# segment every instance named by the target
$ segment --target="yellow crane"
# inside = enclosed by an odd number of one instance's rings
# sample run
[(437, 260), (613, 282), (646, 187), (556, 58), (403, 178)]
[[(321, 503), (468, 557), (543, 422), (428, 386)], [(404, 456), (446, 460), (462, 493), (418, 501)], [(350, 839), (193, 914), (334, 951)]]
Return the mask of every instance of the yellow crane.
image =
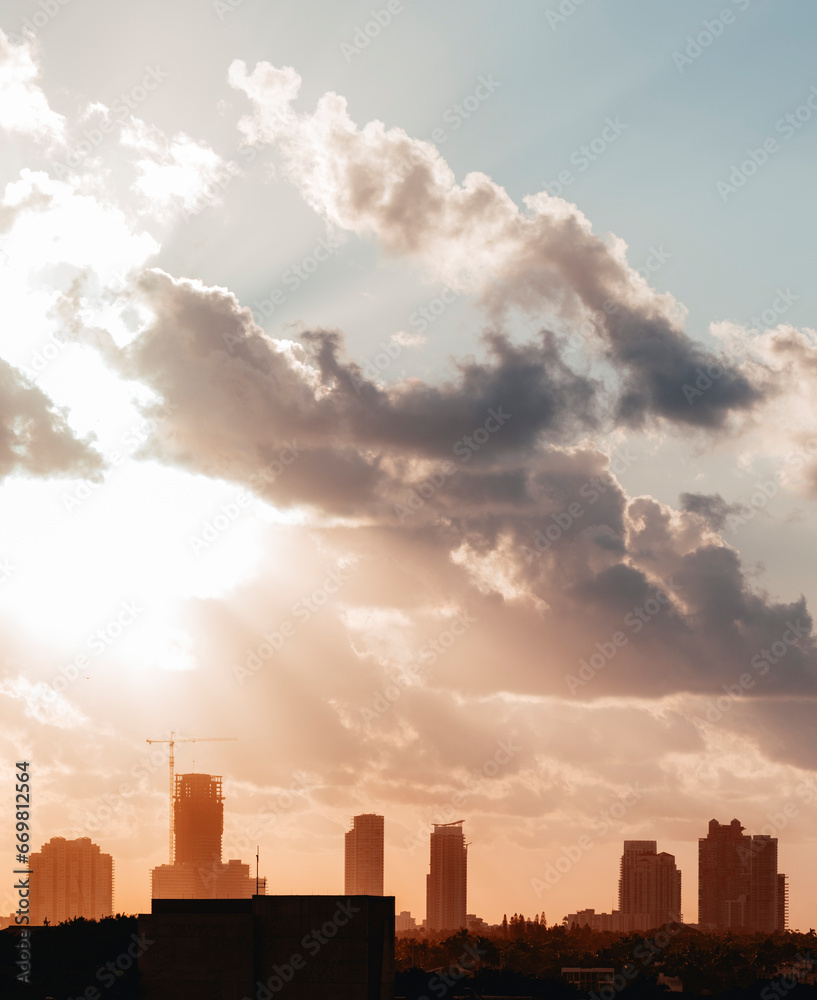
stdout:
[(226, 738), (200, 737), (188, 738), (176, 737), (172, 730), (170, 739), (147, 739), (146, 742), (150, 744), (159, 743), (169, 743), (169, 813), (170, 817), (169, 826), (169, 864), (174, 864), (174, 807), (173, 803), (174, 797), (174, 748), (176, 743), (208, 741), (238, 741), (233, 737)]

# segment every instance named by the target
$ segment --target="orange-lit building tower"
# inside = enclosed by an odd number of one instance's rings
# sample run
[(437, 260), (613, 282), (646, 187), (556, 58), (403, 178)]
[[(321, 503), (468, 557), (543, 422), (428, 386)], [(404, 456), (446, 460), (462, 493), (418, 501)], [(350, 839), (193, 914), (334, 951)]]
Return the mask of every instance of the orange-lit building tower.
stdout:
[(353, 817), (353, 828), (345, 833), (345, 895), (373, 895), (382, 896), (384, 889), (384, 817), (376, 814), (363, 814)]
[(30, 855), (30, 866), (31, 924), (40, 925), (46, 920), (53, 924), (79, 917), (99, 919), (113, 914), (113, 861), (111, 855), (101, 853), (100, 847), (87, 838), (71, 840), (55, 836), (38, 851)]
[(782, 932), (786, 930), (788, 926), (788, 884), (787, 875), (778, 872), (777, 879), (778, 888), (777, 897), (778, 912), (777, 917), (777, 930)]
[(174, 803), (175, 843), (174, 859), (176, 864), (189, 865), (205, 869), (221, 862), (223, 823), (223, 803), (222, 780), (220, 776), (193, 773), (176, 775)]
[[(222, 863), (223, 803), (222, 780), (220, 776), (192, 773), (176, 775), (174, 800), (175, 864), (158, 866), (152, 870), (152, 898), (195, 898), (248, 898), (256, 893), (256, 878), (251, 876), (249, 866), (238, 860)], [(259, 878), (257, 889), (259, 894), (266, 894), (266, 878)]]
[(779, 900), (780, 882), (778, 874), (778, 839), (767, 835), (747, 835), (737, 819), (722, 825), (713, 819), (710, 823), (708, 837), (699, 839), (699, 922), (712, 928), (767, 933), (780, 929), (781, 918), (785, 920), (786, 900)]
[(430, 871), (427, 877), (427, 893), (426, 926), (428, 930), (455, 930), (466, 927), (467, 867), (467, 848), (461, 821), (447, 824), (435, 824), (430, 839)]
[(748, 860), (751, 855), (751, 838), (743, 833), (744, 828), (736, 818), (729, 824), (721, 824), (713, 818), (710, 822), (707, 838), (699, 838), (699, 923), (714, 929), (736, 929), (746, 927), (748, 923), (747, 903), (749, 892), (749, 871)]
[(779, 920), (778, 839), (767, 835), (753, 835), (751, 846), (749, 900), (749, 928), (757, 932), (772, 932), (779, 929), (778, 924)]
[(681, 872), (677, 869), (674, 856), (665, 852), (657, 852), (656, 841), (625, 841), (620, 866), (619, 895), (619, 912), (634, 917), (634, 929), (647, 930), (681, 919)]

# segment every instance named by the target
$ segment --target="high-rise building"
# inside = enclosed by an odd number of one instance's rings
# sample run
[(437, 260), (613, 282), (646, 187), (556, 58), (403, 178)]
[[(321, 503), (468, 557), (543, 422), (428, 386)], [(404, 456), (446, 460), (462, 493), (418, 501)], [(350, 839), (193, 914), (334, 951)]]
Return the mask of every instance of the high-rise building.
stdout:
[(723, 825), (712, 819), (707, 837), (699, 839), (699, 923), (719, 929), (771, 932), (779, 928), (781, 919), (777, 865), (778, 839), (765, 835), (748, 836), (737, 819)]
[(206, 867), (221, 861), (223, 824), (223, 798), (221, 777), (204, 774), (176, 774), (174, 801), (175, 844), (174, 857), (175, 863)]
[(634, 929), (647, 930), (681, 919), (681, 872), (677, 869), (674, 856), (665, 852), (658, 853), (656, 841), (624, 841), (624, 850), (620, 865), (619, 896), (619, 912), (634, 919)]
[(752, 856), (750, 860), (749, 925), (752, 930), (770, 932), (778, 930), (778, 840), (768, 835), (753, 835), (752, 840)]
[(788, 883), (786, 874), (778, 873), (777, 879), (778, 891), (778, 905), (777, 930), (782, 932), (786, 930), (788, 926)]
[(361, 814), (353, 818), (353, 828), (345, 833), (345, 895), (383, 895), (384, 877), (384, 817), (376, 814)]
[(619, 894), (619, 912), (630, 914), (646, 912), (643, 905), (643, 878), (637, 878), (638, 860), (643, 857), (656, 856), (657, 848), (657, 842), (653, 840), (624, 841), (623, 852), (620, 863)]
[(174, 801), (175, 845), (174, 864), (155, 867), (152, 871), (152, 899), (248, 898), (256, 894), (266, 894), (266, 879), (252, 876), (248, 865), (234, 859), (225, 864), (222, 860), (223, 807), (222, 780), (220, 776), (193, 773), (176, 775)]
[(721, 929), (744, 927), (746, 923), (746, 903), (749, 891), (749, 874), (747, 860), (751, 853), (750, 847), (751, 839), (743, 833), (743, 827), (736, 818), (728, 825), (719, 823), (713, 819), (710, 823), (707, 838), (699, 838), (699, 923)]
[(467, 863), (467, 850), (461, 820), (453, 823), (435, 825), (430, 837), (430, 871), (427, 877), (426, 927), (430, 930), (455, 930), (466, 927)]
[(31, 854), (29, 863), (30, 877), (31, 922), (37, 926), (47, 920), (51, 925), (78, 917), (99, 919), (113, 914), (113, 861), (111, 855), (101, 853), (100, 847), (87, 838), (71, 840), (55, 836), (37, 852)]

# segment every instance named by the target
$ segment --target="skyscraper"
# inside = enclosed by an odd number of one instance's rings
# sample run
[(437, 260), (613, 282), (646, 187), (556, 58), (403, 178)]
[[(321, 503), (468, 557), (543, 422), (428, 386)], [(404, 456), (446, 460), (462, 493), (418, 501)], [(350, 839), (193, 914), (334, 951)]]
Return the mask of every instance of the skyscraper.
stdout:
[(175, 844), (174, 859), (176, 863), (206, 867), (221, 861), (223, 822), (223, 804), (222, 781), (217, 775), (193, 774), (176, 775), (174, 802)]
[(778, 896), (777, 839), (766, 835), (749, 836), (743, 833), (744, 827), (734, 818), (728, 826), (712, 819), (707, 837), (699, 839), (699, 922), (718, 929), (770, 932), (778, 929), (780, 918), (780, 902)]
[(777, 931), (785, 931), (788, 925), (788, 889), (787, 876), (779, 872), (777, 877), (778, 893), (778, 904)]
[(435, 824), (430, 837), (430, 871), (427, 877), (427, 894), (426, 925), (428, 930), (454, 930), (466, 927), (467, 863), (467, 849), (462, 828), (463, 820), (447, 824)]
[[(192, 773), (176, 775), (174, 801), (175, 845), (174, 864), (155, 867), (152, 871), (152, 898), (246, 898), (256, 894), (256, 878), (251, 876), (249, 866), (238, 860), (231, 860), (226, 864), (222, 862), (223, 799), (221, 776)], [(266, 894), (266, 878), (260, 878), (257, 887), (259, 894)]]
[(384, 817), (376, 814), (361, 814), (353, 818), (353, 828), (345, 833), (345, 895), (383, 895), (384, 875)]
[(71, 840), (55, 836), (37, 852), (30, 855), (31, 924), (42, 924), (45, 919), (52, 924), (79, 917), (94, 919), (113, 915), (113, 861), (111, 855), (101, 853), (100, 847), (87, 838)]
[(681, 919), (681, 872), (677, 869), (674, 856), (665, 852), (657, 853), (656, 841), (624, 841), (624, 852), (621, 859), (619, 887), (619, 913), (635, 917), (634, 928), (645, 931)]
[(755, 931), (770, 932), (778, 930), (778, 840), (768, 835), (754, 835), (751, 839), (752, 853), (749, 866), (750, 876), (749, 903), (749, 928)]

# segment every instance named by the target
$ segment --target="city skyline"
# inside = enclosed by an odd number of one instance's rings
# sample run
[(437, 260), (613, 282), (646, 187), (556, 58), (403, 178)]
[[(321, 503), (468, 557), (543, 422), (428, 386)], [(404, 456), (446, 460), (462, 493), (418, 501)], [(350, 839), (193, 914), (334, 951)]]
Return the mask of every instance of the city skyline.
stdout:
[[(816, 5), (693, 0), (681, 4), (396, 0), (374, 5), (302, 0), (117, 4), (32, 0), (0, 10), (0, 634), (0, 771), (28, 775), (30, 842), (88, 837), (116, 859), (116, 904), (131, 913), (148, 908), (151, 872), (172, 860), (169, 774), (220, 776), (225, 802), (219, 864), (248, 886), (258, 865), (271, 896), (343, 887), (341, 847), (353, 816), (384, 815), (384, 881), (402, 910), (425, 915), (430, 831), (463, 820), (468, 846), (468, 912), (495, 924), (507, 909), (558, 919), (580, 907), (613, 913), (623, 842), (656, 841), (668, 886), (681, 871), (681, 912), (695, 918), (699, 841), (712, 817), (778, 843), (777, 873), (790, 879), (789, 925), (816, 926), (817, 874), (817, 588), (809, 557), (817, 545), (817, 319), (811, 192), (817, 150)], [(767, 841), (759, 839), (746, 897), (771, 914), (783, 898)], [(16, 893), (0, 886), (0, 912), (13, 912)], [(9, 871), (17, 865), (10, 836), (0, 856)]]
[[(588, 925), (594, 930), (643, 931), (676, 923), (692, 924), (703, 930), (768, 933), (788, 928), (788, 876), (778, 872), (778, 840), (767, 835), (747, 835), (737, 818), (728, 824), (710, 820), (707, 836), (698, 838), (697, 915), (684, 920), (680, 907), (682, 875), (673, 855), (657, 850), (656, 840), (624, 840), (618, 867), (618, 908), (606, 913), (589, 906), (549, 920), (551, 924)], [(176, 775), (175, 807), (179, 848), (175, 863), (151, 869), (152, 899), (243, 898), (267, 893), (267, 878), (249, 878), (248, 866), (235, 859), (222, 863), (223, 798), (221, 777), (199, 773)], [(425, 920), (401, 908), (396, 898), (395, 914), (404, 931), (415, 927), (427, 933), (439, 933), (477, 924), (498, 927), (501, 921), (486, 921), (478, 914), (467, 914), (467, 851), (462, 820), (434, 825), (429, 832), (430, 861), (425, 879)], [(383, 849), (386, 817), (367, 813), (353, 817), (353, 827), (343, 835), (344, 895), (394, 895), (384, 889)], [(70, 866), (62, 861), (60, 882), (54, 862), (42, 868), (49, 872), (46, 891), (43, 881), (33, 889), (38, 916), (42, 915), (47, 890), (50, 906), (60, 905), (63, 919), (86, 914), (76, 886), (69, 890), (63, 882)], [(89, 872), (88, 856), (107, 859), (110, 884), (106, 912), (112, 912), (113, 872), (112, 859), (86, 838), (72, 841), (56, 836), (40, 850), (51, 855), (78, 859), (77, 871)], [(64, 910), (70, 895), (76, 913)]]

